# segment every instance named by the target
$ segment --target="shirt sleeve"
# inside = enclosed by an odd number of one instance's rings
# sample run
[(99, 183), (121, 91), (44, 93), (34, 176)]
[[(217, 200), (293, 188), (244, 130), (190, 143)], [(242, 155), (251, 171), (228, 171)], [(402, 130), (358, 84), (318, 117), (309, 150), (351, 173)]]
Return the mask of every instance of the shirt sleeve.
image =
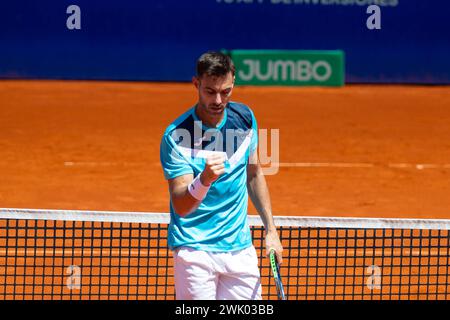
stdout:
[(161, 142), (160, 149), (160, 159), (164, 174), (165, 179), (172, 179), (179, 176), (187, 174), (193, 174), (193, 169), (186, 160), (180, 153), (177, 149), (176, 145), (169, 135), (165, 134), (164, 135)]
[(253, 112), (251, 112), (252, 120), (252, 135), (250, 145), (250, 154), (252, 154), (257, 150), (258, 144), (258, 131), (257, 122)]

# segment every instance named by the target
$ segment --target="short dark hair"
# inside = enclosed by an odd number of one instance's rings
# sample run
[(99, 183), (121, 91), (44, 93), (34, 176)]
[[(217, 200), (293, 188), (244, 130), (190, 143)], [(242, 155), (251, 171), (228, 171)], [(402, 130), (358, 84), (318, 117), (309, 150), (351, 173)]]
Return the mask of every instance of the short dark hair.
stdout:
[(200, 56), (200, 57), (197, 61), (196, 72), (197, 70), (197, 77), (201, 77), (205, 74), (209, 76), (215, 76), (219, 77), (226, 76), (230, 71), (234, 77), (235, 73), (235, 67), (233, 62), (231, 58), (227, 55), (221, 52), (212, 51), (208, 51)]

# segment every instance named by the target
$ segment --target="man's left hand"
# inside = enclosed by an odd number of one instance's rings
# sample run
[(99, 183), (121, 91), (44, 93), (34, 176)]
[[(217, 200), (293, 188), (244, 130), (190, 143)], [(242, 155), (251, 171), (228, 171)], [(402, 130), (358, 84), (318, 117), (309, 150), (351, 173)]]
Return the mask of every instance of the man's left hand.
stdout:
[(265, 239), (266, 245), (266, 256), (268, 256), (272, 248), (273, 249), (275, 250), (278, 262), (281, 266), (283, 259), (282, 261), (282, 256), (283, 248), (279, 238), (278, 233), (275, 228), (275, 230), (267, 232)]

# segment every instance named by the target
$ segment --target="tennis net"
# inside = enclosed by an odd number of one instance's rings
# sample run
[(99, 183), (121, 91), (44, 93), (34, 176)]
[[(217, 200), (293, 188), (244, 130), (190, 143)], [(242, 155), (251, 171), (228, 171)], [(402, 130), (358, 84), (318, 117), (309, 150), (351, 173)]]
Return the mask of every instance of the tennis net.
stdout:
[[(175, 299), (172, 254), (166, 243), (169, 214), (161, 213), (19, 209), (0, 209), (0, 299)], [(450, 220), (287, 217), (276, 216), (275, 220), (284, 248), (284, 261), (280, 271), (287, 299), (449, 299), (449, 274)], [(258, 252), (264, 299), (277, 299), (276, 290), (270, 271), (269, 261), (264, 254), (264, 231), (260, 217), (249, 216), (254, 245)]]

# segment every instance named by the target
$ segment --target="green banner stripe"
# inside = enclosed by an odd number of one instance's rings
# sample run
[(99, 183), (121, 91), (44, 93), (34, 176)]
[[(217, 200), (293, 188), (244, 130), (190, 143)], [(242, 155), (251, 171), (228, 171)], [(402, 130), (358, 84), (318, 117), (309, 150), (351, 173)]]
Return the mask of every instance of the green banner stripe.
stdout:
[(308, 51), (286, 50), (232, 50), (231, 56), (236, 66), (237, 71), (236, 76), (236, 83), (242, 85), (275, 85), (298, 86), (344, 86), (344, 52), (339, 50), (331, 51)]

